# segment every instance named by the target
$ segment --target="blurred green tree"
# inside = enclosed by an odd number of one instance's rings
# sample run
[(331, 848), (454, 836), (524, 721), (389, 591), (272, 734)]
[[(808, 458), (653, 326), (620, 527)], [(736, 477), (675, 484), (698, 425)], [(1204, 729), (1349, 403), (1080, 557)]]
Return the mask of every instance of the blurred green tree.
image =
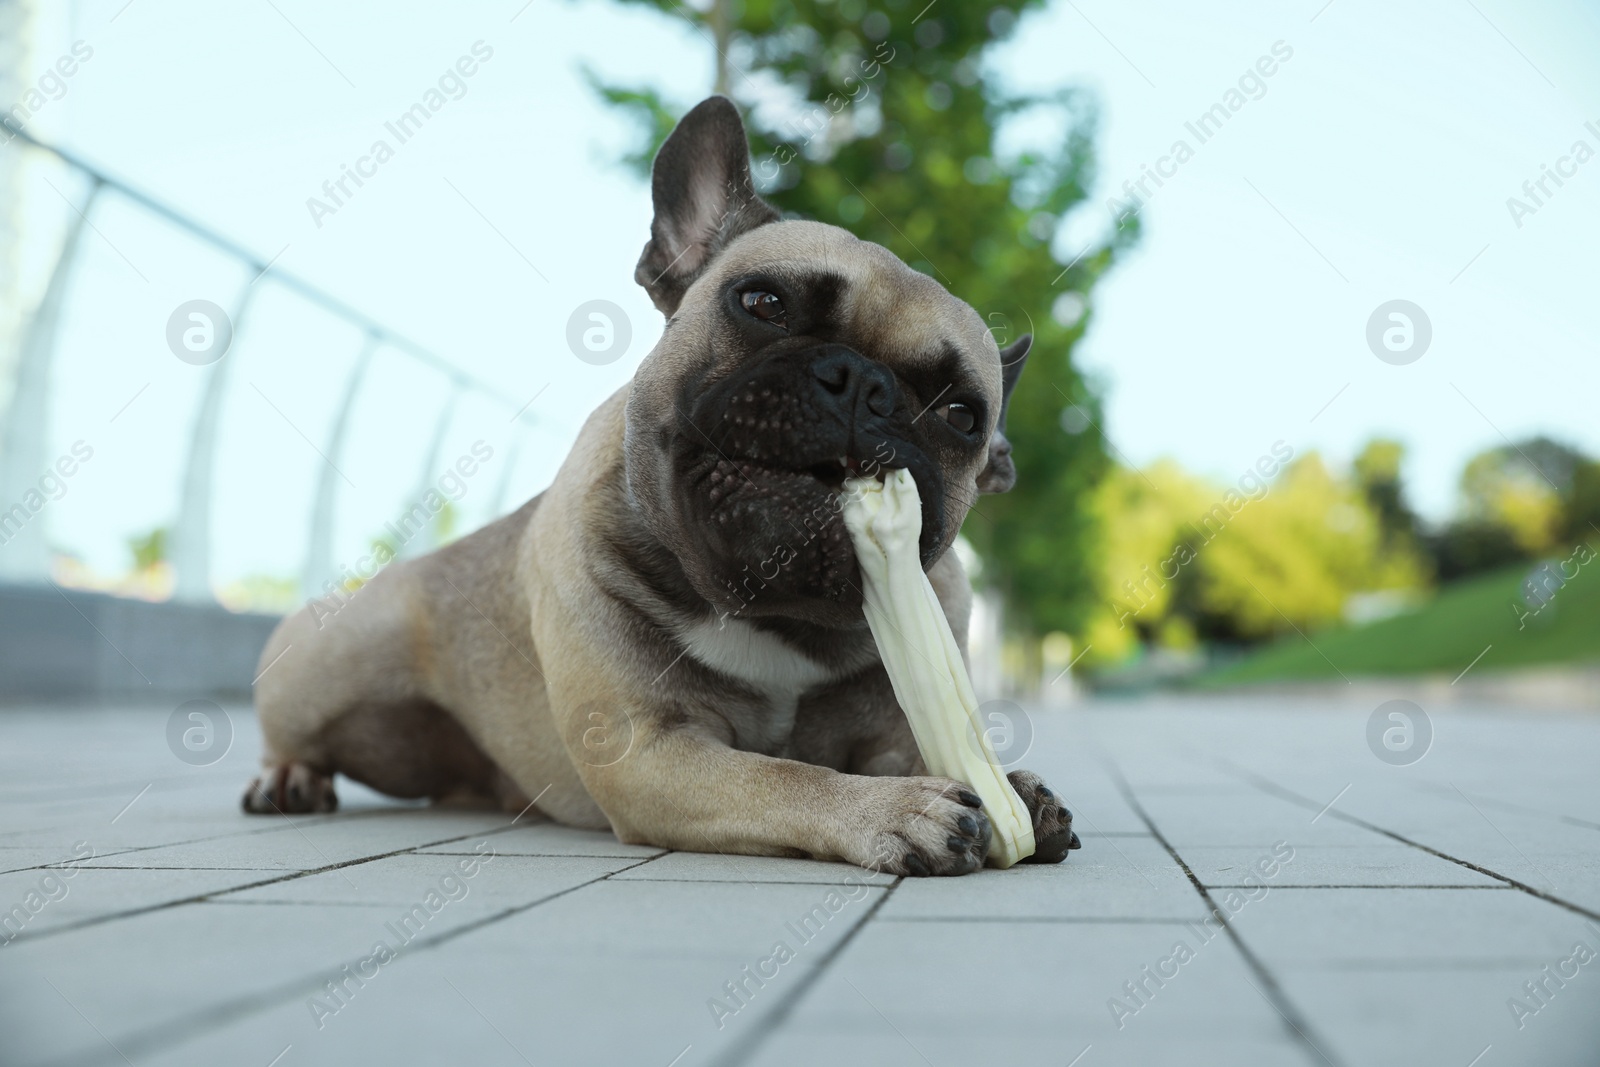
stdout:
[(1097, 557), (1097, 603), (1089, 624), (1080, 632), (1086, 651), (1083, 663), (1088, 670), (1112, 666), (1132, 656), (1141, 642), (1159, 640), (1164, 628), (1173, 618), (1175, 600), (1189, 585), (1183, 569), (1195, 562), (1191, 553), (1178, 547), (1186, 541), (1185, 530), (1220, 494), (1214, 487), (1182, 469), (1175, 461), (1164, 459), (1141, 471), (1114, 464), (1090, 500), (1102, 542)]
[(1373, 501), (1371, 482), (1398, 481), (1398, 450), (1382, 447), (1369, 450), (1351, 478), (1330, 472), (1315, 452), (1296, 459), (1272, 481), (1218, 487), (1165, 459), (1141, 471), (1117, 466), (1094, 494), (1094, 506), (1105, 534), (1098, 582), (1101, 598), (1083, 637), (1093, 646), (1084, 664), (1092, 669), (1113, 668), (1135, 655), (1140, 645), (1153, 643), (1171, 648), (1199, 638), (1228, 644), (1247, 643), (1339, 621), (1361, 595), (1380, 593), (1398, 601), (1427, 583), (1428, 565), (1416, 542), (1403, 532), (1387, 541), (1382, 507)]
[(1563, 532), (1566, 540), (1575, 543), (1581, 541), (1600, 544), (1600, 462), (1585, 459), (1574, 468), (1572, 490), (1563, 514)]
[(1296, 460), (1261, 499), (1244, 505), (1213, 543), (1197, 548), (1199, 566), (1194, 611), (1202, 620), (1201, 632), (1233, 640), (1256, 640), (1339, 621), (1354, 593), (1414, 587), (1422, 581), (1416, 556), (1409, 554), (1384, 555), (1381, 515), (1370, 504), (1361, 484), (1330, 473), (1316, 452)]
[(1462, 512), (1465, 521), (1501, 526), (1510, 532), (1519, 549), (1531, 557), (1552, 547), (1558, 535), (1564, 498), (1570, 495), (1575, 469), (1584, 457), (1568, 447), (1540, 436), (1484, 451), (1468, 461), (1461, 478)]
[(1367, 443), (1355, 459), (1353, 466), (1356, 479), (1378, 519), (1385, 545), (1389, 547), (1415, 546), (1421, 528), (1418, 517), (1405, 498), (1400, 471), (1404, 456), (1404, 446), (1399, 442), (1389, 439), (1376, 439)]
[(1441, 582), (1451, 582), (1461, 578), (1492, 571), (1529, 557), (1509, 527), (1495, 522), (1472, 519), (1458, 519), (1449, 523), (1428, 540), (1428, 550), (1433, 560), (1437, 576)]
[(1592, 461), (1567, 445), (1539, 436), (1485, 450), (1469, 460), (1460, 478), (1461, 514), (1430, 540), (1440, 580), (1452, 580), (1556, 551), (1568, 538), (1583, 539), (1581, 528), (1600, 516), (1600, 487), (1595, 486)]
[[(1138, 217), (1106, 218), (1104, 235), (1085, 248), (1062, 249), (1063, 216), (1085, 200), (1092, 176), (1097, 112), (1088, 92), (1069, 88), (1044, 95), (1009, 93), (984, 69), (992, 48), (1009, 35), (1019, 15), (1043, 0), (1004, 0), (994, 5), (929, 4), (916, 0), (714, 0), (707, 9), (691, 9), (674, 0), (629, 0), (691, 22), (714, 47), (714, 87), (742, 103), (748, 115), (757, 187), (781, 212), (842, 226), (891, 250), (977, 308), (1002, 346), (1031, 331), (1035, 338), (1029, 365), (1010, 407), (1008, 428), (1019, 476), (1012, 493), (979, 499), (963, 531), (982, 558), (985, 580), (1002, 591), (1012, 627), (1024, 632), (1081, 631), (1093, 610), (1098, 542), (1088, 497), (1107, 468), (1097, 395), (1072, 362), (1073, 349), (1088, 325), (1091, 287), (1138, 236)], [(669, 104), (651, 87), (607, 85), (591, 73), (590, 81), (606, 100), (635, 118), (641, 135), (625, 161), (643, 173), (677, 116), (695, 101)], [(1013, 129), (1050, 130), (1027, 141), (1001, 136)]]

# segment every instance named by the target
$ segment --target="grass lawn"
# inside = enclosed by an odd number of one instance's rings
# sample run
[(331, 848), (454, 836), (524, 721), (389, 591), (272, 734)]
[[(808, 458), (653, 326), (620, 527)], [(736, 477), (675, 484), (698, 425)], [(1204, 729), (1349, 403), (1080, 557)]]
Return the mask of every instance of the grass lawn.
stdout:
[(1310, 633), (1309, 639), (1293, 633), (1238, 661), (1199, 677), (1196, 686), (1210, 688), (1262, 681), (1334, 678), (1345, 676), (1433, 673), (1458, 674), (1482, 654), (1475, 670), (1492, 670), (1551, 663), (1600, 662), (1600, 560), (1586, 565), (1559, 590), (1541, 612), (1520, 625), (1516, 610), (1528, 610), (1520, 593), (1530, 566), (1520, 566), (1447, 586), (1419, 610), (1359, 627), (1335, 627)]

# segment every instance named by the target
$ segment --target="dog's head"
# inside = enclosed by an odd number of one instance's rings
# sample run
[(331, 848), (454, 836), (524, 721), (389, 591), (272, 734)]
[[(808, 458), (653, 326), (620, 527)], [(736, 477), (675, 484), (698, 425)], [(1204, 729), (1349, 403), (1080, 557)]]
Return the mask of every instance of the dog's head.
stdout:
[(928, 567), (948, 549), (977, 494), (1008, 490), (1016, 478), (1004, 429), (1005, 407), (1030, 345), (1027, 336), (1002, 352), (974, 309), (882, 248), (831, 225), (783, 219), (753, 191), (746, 134), (734, 105), (714, 96), (687, 113), (662, 147), (653, 166), (654, 222), (635, 276), (668, 319), (663, 337), (636, 373), (627, 407), (626, 464), (628, 487), (654, 535), (676, 555), (697, 592), (722, 610), (747, 616), (780, 615), (836, 626), (860, 620), (860, 579), (850, 539), (839, 516), (838, 490), (847, 475), (905, 467), (915, 478), (923, 506), (922, 559)]

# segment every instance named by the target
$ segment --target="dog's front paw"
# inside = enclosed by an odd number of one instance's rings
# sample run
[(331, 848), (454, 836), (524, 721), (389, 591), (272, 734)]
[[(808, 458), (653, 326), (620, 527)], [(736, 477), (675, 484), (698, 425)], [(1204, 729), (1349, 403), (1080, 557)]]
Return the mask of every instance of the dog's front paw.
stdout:
[(866, 855), (851, 857), (863, 867), (894, 874), (918, 876), (967, 874), (982, 867), (989, 848), (993, 829), (981, 808), (981, 800), (967, 786), (948, 778), (920, 777), (873, 779), (875, 797), (869, 804)]
[(1081, 848), (1081, 842), (1072, 828), (1072, 815), (1059, 796), (1049, 789), (1038, 775), (1026, 770), (1010, 772), (1008, 779), (1032, 815), (1036, 852), (1020, 862), (1033, 863), (1059, 863), (1065, 859), (1069, 851)]
[(249, 784), (242, 798), (242, 808), (246, 813), (261, 814), (325, 813), (336, 810), (338, 803), (332, 776), (320, 773), (303, 763), (291, 762), (267, 769)]

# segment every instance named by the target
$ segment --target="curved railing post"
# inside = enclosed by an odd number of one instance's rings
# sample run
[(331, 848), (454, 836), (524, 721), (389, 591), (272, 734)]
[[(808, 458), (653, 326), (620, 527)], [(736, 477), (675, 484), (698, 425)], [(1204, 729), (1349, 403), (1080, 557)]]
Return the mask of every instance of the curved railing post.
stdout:
[(333, 533), (336, 514), (338, 465), (341, 461), (352, 411), (368, 366), (379, 345), (378, 334), (369, 331), (347, 380), (343, 397), (330, 432), (325, 452), (326, 461), (319, 469), (306, 557), (301, 577), (301, 591), (304, 599), (311, 600), (327, 594), (326, 585), (336, 576), (332, 551)]
[(12, 394), (6, 414), (0, 446), (0, 510), (0, 555), (0, 579), (33, 584), (50, 580), (50, 561), (45, 517), (33, 514), (42, 508), (29, 506), (28, 495), (38, 496), (38, 481), (53, 459), (48, 453), (52, 368), (63, 303), (87, 223), (102, 188), (100, 180), (92, 179), (88, 196), (71, 221), (42, 298), (21, 335)]
[(507, 510), (505, 506), (512, 474), (520, 454), (522, 443), (522, 435), (514, 431), (501, 464), (501, 469), (490, 504), (487, 521), (492, 521), (506, 514)]
[(438, 493), (435, 481), (440, 475), (438, 468), (446, 435), (450, 426), (463, 383), (458, 379), (454, 379), (449, 397), (437, 419), (433, 436), (420, 475), (416, 491), (411, 495), (409, 515), (418, 517), (420, 528), (414, 529), (397, 548), (397, 557), (411, 558), (425, 553), (438, 546), (436, 514), (422, 515), (430, 493)]
[(210, 552), (214, 463), (219, 434), (220, 415), (230, 368), (237, 360), (244, 319), (255, 292), (254, 282), (247, 284), (236, 301), (230, 317), (232, 332), (230, 347), (220, 360), (202, 369), (207, 378), (195, 419), (185, 466), (178, 515), (172, 531), (170, 560), (175, 576), (173, 600), (210, 603), (215, 597), (210, 584)]

